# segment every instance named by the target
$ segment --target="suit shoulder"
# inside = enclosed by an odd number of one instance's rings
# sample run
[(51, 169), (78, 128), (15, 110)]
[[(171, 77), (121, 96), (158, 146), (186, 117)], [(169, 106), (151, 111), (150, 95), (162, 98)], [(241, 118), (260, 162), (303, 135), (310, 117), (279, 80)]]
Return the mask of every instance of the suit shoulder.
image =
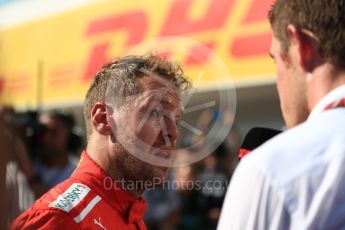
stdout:
[[(41, 229), (41, 226), (48, 226), (47, 220), (54, 220), (54, 223), (60, 223), (61, 221), (61, 226), (66, 226), (70, 224), (75, 225), (76, 223), (73, 218), (75, 216), (79, 213), (80, 209), (84, 207), (85, 205), (93, 195), (90, 187), (82, 183), (73, 181), (72, 180), (68, 180), (56, 186), (50, 190), (38, 200), (34, 204), (30, 209), (26, 211), (21, 215), (13, 222), (14, 226), (24, 226), (28, 224), (39, 227), (33, 229)], [(23, 229), (21, 228), (11, 228), (14, 229)]]
[(15, 219), (11, 224), (9, 230), (23, 230), (40, 229), (45, 230), (58, 229), (62, 229), (67, 227), (67, 229), (80, 229), (77, 223), (74, 222), (72, 217), (65, 213), (55, 209), (36, 209), (33, 207), (28, 210)]

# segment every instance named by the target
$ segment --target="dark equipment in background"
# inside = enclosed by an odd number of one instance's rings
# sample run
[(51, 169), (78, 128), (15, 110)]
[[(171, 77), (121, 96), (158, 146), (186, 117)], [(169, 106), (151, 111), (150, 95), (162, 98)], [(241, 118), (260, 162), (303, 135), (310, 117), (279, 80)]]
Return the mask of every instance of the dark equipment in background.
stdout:
[(238, 154), (239, 159), (241, 159), (253, 150), (275, 136), (281, 133), (282, 131), (269, 128), (255, 127), (250, 130), (245, 137)]

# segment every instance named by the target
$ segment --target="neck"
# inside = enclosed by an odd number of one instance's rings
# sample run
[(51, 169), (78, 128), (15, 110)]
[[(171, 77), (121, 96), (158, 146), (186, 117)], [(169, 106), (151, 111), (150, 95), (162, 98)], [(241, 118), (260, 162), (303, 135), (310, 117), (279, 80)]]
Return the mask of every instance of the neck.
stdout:
[(136, 198), (137, 198), (137, 199), (141, 197), (144, 191), (144, 190), (127, 189), (125, 188), (132, 187), (133, 187), (133, 184), (125, 184), (125, 186), (123, 186), (120, 188), (132, 195)]
[(341, 85), (345, 85), (345, 70), (340, 70), (336, 68), (331, 64), (327, 63), (315, 69), (311, 76), (309, 80), (308, 89), (307, 96), (308, 94), (308, 106), (310, 111), (315, 107), (318, 102), (330, 92)]
[[(133, 185), (128, 183), (125, 181), (127, 177), (124, 174), (123, 170), (119, 170), (122, 168), (121, 165), (124, 162), (120, 162), (116, 155), (118, 154), (108, 145), (107, 139), (106, 141), (104, 137), (90, 137), (86, 150), (90, 157), (115, 181), (120, 182), (116, 184), (122, 189), (137, 198), (141, 197), (143, 190), (137, 189)], [(134, 189), (128, 189), (132, 187)]]

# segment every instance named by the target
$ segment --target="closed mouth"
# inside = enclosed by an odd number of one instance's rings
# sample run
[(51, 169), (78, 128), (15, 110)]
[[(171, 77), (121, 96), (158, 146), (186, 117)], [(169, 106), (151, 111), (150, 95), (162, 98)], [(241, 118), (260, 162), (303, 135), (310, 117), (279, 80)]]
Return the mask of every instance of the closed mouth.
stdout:
[(165, 151), (159, 151), (155, 153), (155, 156), (166, 159), (169, 159), (170, 157), (170, 153), (169, 153)]
[(159, 148), (155, 151), (154, 155), (157, 157), (169, 160), (172, 156), (173, 150), (173, 148), (169, 147), (167, 148)]

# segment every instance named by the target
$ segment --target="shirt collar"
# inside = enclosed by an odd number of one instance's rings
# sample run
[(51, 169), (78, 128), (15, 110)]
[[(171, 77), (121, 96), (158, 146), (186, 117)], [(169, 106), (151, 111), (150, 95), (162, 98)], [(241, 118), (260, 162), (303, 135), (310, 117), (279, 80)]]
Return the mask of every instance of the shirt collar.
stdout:
[(142, 220), (145, 212), (146, 206), (145, 200), (141, 197), (138, 199), (132, 195), (115, 185), (115, 183), (104, 169), (100, 166), (88, 155), (86, 151), (83, 151), (82, 155), (77, 168), (72, 176), (80, 181), (84, 183), (94, 190), (114, 208), (121, 215), (126, 219), (129, 224), (138, 222)]
[(311, 112), (308, 118), (308, 121), (319, 115), (322, 111), (323, 112), (327, 105), (328, 105), (343, 97), (345, 97), (345, 85), (343, 85), (336, 88), (330, 92), (318, 102)]

